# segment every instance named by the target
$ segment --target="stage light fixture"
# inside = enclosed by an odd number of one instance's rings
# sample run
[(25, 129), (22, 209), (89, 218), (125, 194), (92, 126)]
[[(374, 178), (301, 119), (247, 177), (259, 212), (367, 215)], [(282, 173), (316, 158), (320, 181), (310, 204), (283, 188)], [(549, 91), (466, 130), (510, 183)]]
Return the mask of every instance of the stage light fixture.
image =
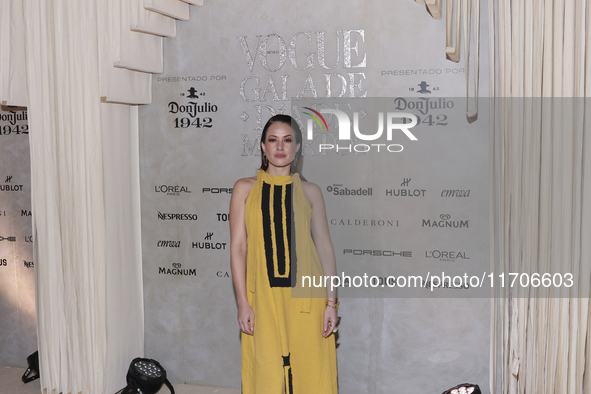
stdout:
[[(37, 379), (40, 377), (39, 370), (39, 358), (38, 351), (35, 352), (28, 356), (27, 359), (28, 367), (24, 374), (23, 373), (22, 379), (23, 383), (27, 383)], [(31, 374), (35, 374), (31, 376)]]
[(167, 386), (171, 393), (175, 394), (174, 388), (167, 379), (165, 370), (158, 362), (152, 359), (142, 358), (135, 358), (130, 364), (126, 378), (127, 386), (115, 394), (129, 394), (133, 393), (138, 394), (155, 394), (160, 390), (163, 384)]
[(481, 392), (479, 386), (475, 384), (463, 383), (447, 390), (442, 393), (443, 394), (481, 394)]

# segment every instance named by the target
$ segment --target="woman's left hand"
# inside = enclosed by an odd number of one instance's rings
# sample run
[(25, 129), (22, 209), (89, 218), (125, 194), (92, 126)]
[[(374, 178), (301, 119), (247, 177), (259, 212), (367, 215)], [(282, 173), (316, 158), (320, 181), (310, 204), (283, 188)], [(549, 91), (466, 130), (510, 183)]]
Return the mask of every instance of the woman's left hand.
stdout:
[(338, 323), (337, 310), (329, 306), (325, 308), (324, 316), (323, 335), (324, 339), (331, 335), (337, 326)]

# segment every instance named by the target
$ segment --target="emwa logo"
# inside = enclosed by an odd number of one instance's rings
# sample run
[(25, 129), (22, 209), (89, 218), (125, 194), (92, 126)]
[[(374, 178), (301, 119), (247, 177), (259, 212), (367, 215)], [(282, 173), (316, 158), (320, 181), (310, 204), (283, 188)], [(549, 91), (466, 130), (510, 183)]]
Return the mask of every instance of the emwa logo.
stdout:
[[(360, 112), (353, 112), (353, 123), (345, 112), (337, 109), (321, 109), (318, 111), (310, 107), (303, 107), (304, 111), (301, 112), (311, 117), (307, 120), (306, 137), (310, 142), (314, 137), (314, 121), (319, 126), (321, 130), (328, 129), (328, 123), (322, 114), (332, 114), (337, 118), (338, 136), (339, 141), (351, 141), (351, 124), (353, 127), (353, 134), (358, 140), (367, 141), (376, 141), (384, 134), (384, 122), (386, 125), (385, 129), (387, 140), (392, 142), (393, 130), (401, 130), (412, 142), (419, 139), (409, 130), (418, 124), (417, 118), (414, 114), (403, 112), (378, 112), (378, 130), (372, 134), (365, 134), (360, 131), (359, 122), (360, 116)], [(342, 146), (333, 144), (321, 143), (319, 146), (320, 152), (334, 150), (337, 152), (343, 151), (364, 153), (374, 149), (380, 152), (382, 148), (387, 151), (393, 153), (402, 152), (404, 148), (401, 144), (368, 143), (351, 144)]]

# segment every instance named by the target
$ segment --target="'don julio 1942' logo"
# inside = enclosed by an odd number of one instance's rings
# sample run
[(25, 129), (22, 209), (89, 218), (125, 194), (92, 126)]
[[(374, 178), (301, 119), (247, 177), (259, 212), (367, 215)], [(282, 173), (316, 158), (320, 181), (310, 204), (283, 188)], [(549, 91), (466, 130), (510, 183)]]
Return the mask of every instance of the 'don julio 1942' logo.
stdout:
[(182, 92), (180, 95), (189, 100), (185, 102), (170, 101), (168, 105), (168, 109), (169, 113), (176, 115), (173, 119), (173, 125), (174, 129), (208, 129), (213, 127), (213, 118), (210, 114), (218, 112), (218, 106), (205, 100), (205, 93), (198, 91), (192, 86), (186, 93)]
[(28, 114), (26, 110), (24, 111), (0, 111), (0, 136), (17, 135), (25, 135), (29, 134), (28, 124), (26, 123), (28, 120)]

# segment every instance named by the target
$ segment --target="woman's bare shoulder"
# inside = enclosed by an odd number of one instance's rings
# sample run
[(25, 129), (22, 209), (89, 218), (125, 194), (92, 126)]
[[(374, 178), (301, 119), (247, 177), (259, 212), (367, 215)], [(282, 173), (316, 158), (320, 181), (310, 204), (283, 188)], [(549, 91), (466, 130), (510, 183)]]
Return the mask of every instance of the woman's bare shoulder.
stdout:
[(242, 178), (236, 181), (236, 182), (233, 187), (232, 194), (241, 195), (247, 196), (250, 192), (255, 183), (257, 178), (255, 177), (249, 177), (245, 178)]
[(302, 182), (302, 186), (305, 194), (312, 207), (316, 202), (323, 202), (323, 197), (322, 192), (320, 188), (317, 184), (310, 182), (305, 181), (307, 182)]

